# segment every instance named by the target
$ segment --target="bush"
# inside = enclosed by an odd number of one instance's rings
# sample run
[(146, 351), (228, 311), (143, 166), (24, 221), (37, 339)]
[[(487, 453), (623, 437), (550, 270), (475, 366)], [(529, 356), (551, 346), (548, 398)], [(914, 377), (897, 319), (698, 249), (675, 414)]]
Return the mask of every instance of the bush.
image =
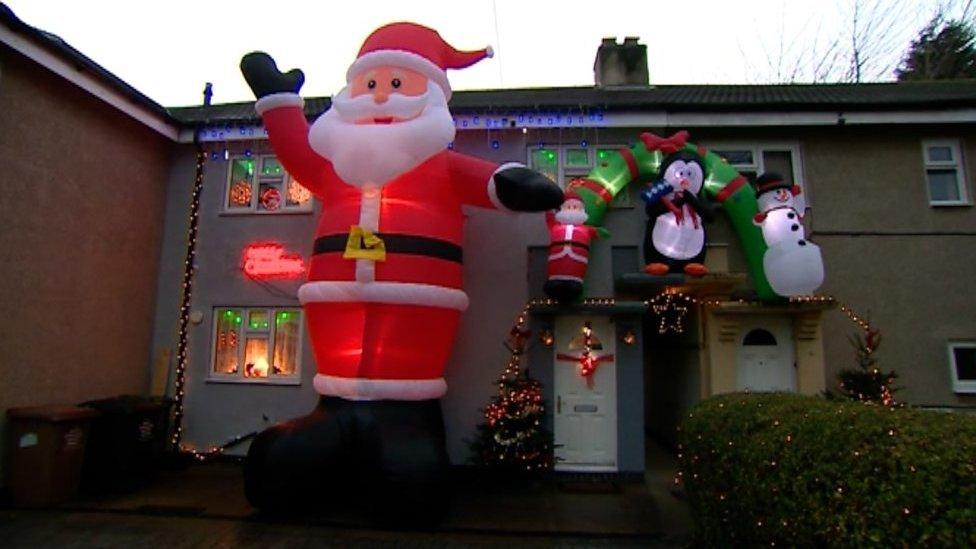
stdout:
[(697, 406), (683, 424), (679, 439), (681, 475), (696, 522), (698, 539), (703, 545), (870, 546), (943, 546), (976, 547), (976, 417), (881, 406), (786, 394), (732, 394), (709, 398)]

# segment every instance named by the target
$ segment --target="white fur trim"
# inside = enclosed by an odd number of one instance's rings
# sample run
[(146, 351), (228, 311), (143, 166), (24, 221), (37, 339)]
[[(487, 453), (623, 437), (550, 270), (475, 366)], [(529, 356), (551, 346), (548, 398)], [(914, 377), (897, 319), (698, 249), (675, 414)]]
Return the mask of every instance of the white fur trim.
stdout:
[(583, 282), (582, 278), (569, 275), (553, 275), (547, 278), (550, 280), (563, 280), (574, 281), (582, 283)]
[(578, 254), (572, 250), (571, 245), (564, 245), (563, 249), (556, 253), (552, 254), (548, 256), (548, 260), (554, 260), (559, 259), (565, 257), (569, 257), (574, 260), (581, 263), (588, 264), (588, 258)]
[(321, 302), (363, 302), (430, 306), (464, 311), (468, 306), (468, 297), (462, 290), (426, 284), (391, 282), (372, 282), (364, 283), (352, 281), (314, 281), (306, 283), (299, 288), (298, 297), (302, 304)]
[[(374, 233), (379, 231), (379, 216), (381, 191), (375, 184), (367, 183), (362, 188), (361, 208), (359, 222), (360, 226)], [(368, 259), (356, 259), (356, 282), (371, 282), (375, 281), (375, 261)]]
[(378, 50), (363, 55), (355, 60), (347, 71), (347, 83), (351, 81), (354, 76), (366, 70), (385, 65), (399, 66), (416, 71), (426, 76), (438, 84), (442, 89), (447, 99), (451, 99), (451, 88), (445, 71), (431, 61), (420, 55), (404, 50)]
[(509, 162), (501, 165), (494, 171), (488, 181), (487, 190), (490, 201), (498, 210), (508, 213), (515, 213), (514, 211), (508, 208), (498, 199), (494, 176), (504, 170), (515, 167), (525, 167), (524, 164), (516, 162)]
[(282, 92), (265, 96), (259, 99), (255, 104), (255, 110), (260, 115), (269, 110), (286, 106), (297, 106), (301, 108), (304, 106), (304, 100), (298, 94), (290, 92)]
[(414, 401), (441, 398), (446, 392), (448, 386), (443, 378), (412, 380), (355, 378), (346, 378), (321, 374), (317, 374), (312, 382), (317, 394), (329, 396), (335, 396), (351, 400), (399, 400)]

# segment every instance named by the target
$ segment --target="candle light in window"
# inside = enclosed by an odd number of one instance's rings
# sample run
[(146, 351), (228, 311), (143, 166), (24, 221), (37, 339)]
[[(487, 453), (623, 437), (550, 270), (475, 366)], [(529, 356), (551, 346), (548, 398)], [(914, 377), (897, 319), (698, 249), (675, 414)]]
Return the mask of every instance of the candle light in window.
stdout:
[(267, 360), (263, 357), (258, 357), (253, 364), (246, 365), (245, 375), (248, 377), (268, 377), (269, 365)]

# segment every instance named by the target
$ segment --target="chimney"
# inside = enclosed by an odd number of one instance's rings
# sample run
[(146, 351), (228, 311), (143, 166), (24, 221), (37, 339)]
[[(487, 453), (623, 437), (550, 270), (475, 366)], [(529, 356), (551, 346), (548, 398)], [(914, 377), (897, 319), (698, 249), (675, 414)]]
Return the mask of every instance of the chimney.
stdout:
[(597, 87), (649, 87), (649, 77), (647, 59), (647, 46), (638, 43), (638, 37), (625, 37), (622, 43), (617, 43), (615, 36), (603, 39), (597, 52), (594, 64), (594, 71), (595, 83)]

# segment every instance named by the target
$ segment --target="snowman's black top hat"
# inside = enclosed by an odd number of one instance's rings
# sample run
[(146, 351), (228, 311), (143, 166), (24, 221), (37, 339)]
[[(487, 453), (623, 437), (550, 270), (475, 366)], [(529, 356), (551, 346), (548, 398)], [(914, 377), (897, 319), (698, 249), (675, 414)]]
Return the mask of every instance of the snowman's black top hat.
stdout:
[(788, 189), (792, 186), (784, 181), (783, 177), (779, 174), (774, 172), (765, 172), (756, 179), (755, 188), (757, 195), (770, 191), (782, 188)]

